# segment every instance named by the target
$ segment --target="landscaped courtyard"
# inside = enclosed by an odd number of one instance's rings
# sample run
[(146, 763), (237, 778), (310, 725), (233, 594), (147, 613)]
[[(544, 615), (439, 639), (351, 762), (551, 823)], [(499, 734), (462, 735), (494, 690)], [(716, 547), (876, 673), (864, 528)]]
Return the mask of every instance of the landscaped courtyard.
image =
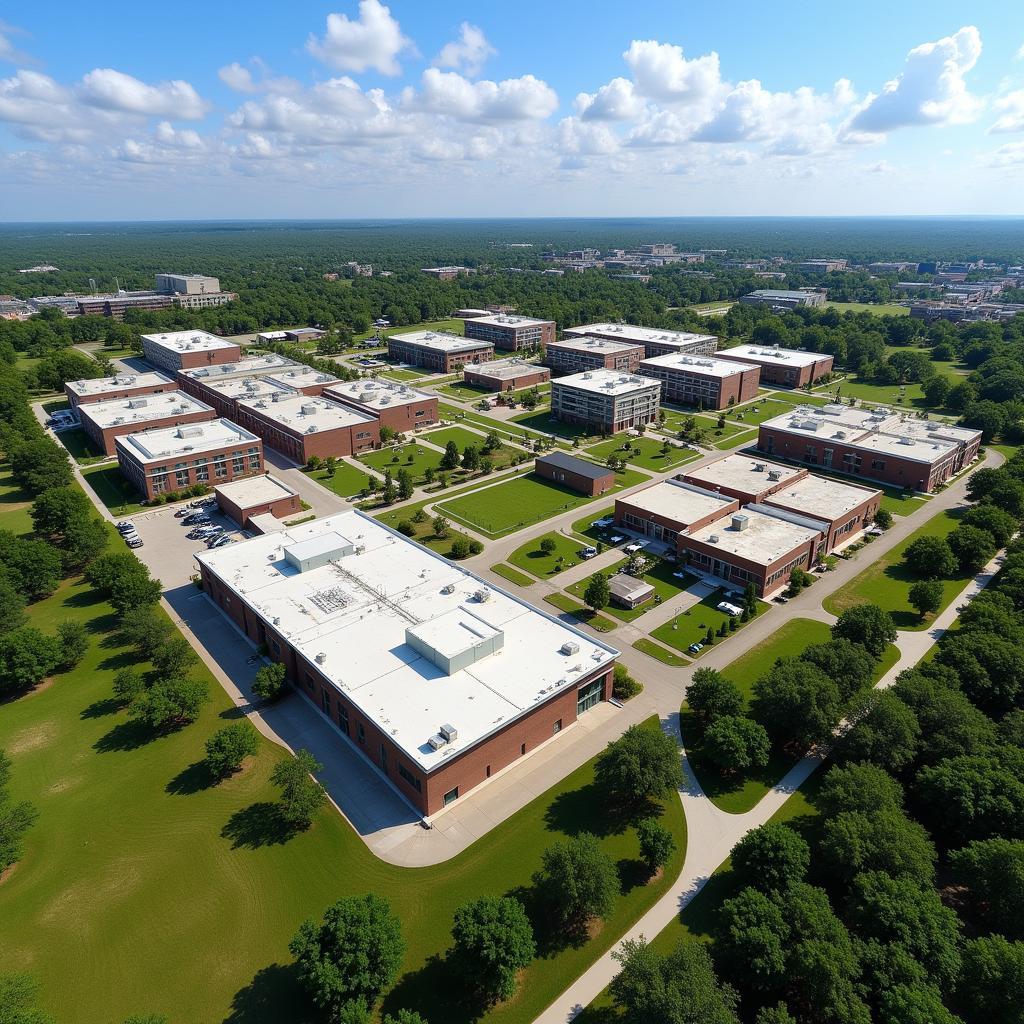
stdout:
[(611, 439), (586, 449), (585, 453), (588, 458), (601, 463), (605, 462), (612, 455), (640, 468), (657, 473), (665, 472), (698, 458), (698, 454), (692, 450), (647, 437), (621, 437)]

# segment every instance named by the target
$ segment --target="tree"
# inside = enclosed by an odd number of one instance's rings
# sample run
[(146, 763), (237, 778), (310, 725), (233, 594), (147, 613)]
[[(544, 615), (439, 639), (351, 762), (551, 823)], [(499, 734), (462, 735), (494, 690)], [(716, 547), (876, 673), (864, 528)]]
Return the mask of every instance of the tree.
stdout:
[(453, 470), (459, 467), (461, 459), (457, 443), (454, 441), (449, 441), (446, 445), (445, 452), (441, 459), (439, 465), (442, 470)]
[(584, 592), (584, 601), (589, 608), (596, 612), (606, 607), (611, 598), (610, 587), (606, 575), (599, 572), (591, 578)]
[(949, 1011), (943, 1003), (941, 994), (935, 987), (922, 983), (913, 985), (899, 984), (880, 991), (879, 1010), (880, 1018), (890, 1024), (964, 1024), (961, 1018)]
[(140, 673), (130, 668), (123, 668), (116, 673), (113, 680), (112, 688), (115, 698), (125, 705), (129, 705), (137, 699), (144, 691), (146, 687), (145, 681)]
[(965, 944), (962, 955), (963, 965), (957, 988), (957, 1001), (960, 1012), (967, 1024), (1020, 1024), (1021, 1008), (1024, 1004), (1024, 943), (1009, 941), (999, 934), (972, 940)]
[(300, 749), (293, 757), (280, 761), (271, 772), (271, 782), (281, 789), (280, 809), (283, 820), (290, 827), (297, 830), (307, 829), (326, 800), (326, 794), (321, 784), (312, 776), (324, 768), (306, 749)]
[(209, 689), (207, 681), (188, 677), (170, 677), (157, 680), (139, 693), (129, 708), (130, 717), (157, 730), (168, 730), (178, 728), (190, 723), (197, 718), (203, 705), (210, 700)]
[(557, 548), (557, 543), (552, 537), (545, 537), (540, 541), (539, 548), (544, 554), (549, 556), (554, 553)]
[(621, 663), (616, 663), (613, 672), (613, 697), (617, 700), (626, 701), (638, 695), (643, 689), (642, 684), (635, 679)]
[(768, 763), (771, 751), (771, 744), (765, 728), (757, 722), (745, 716), (722, 716), (714, 721), (705, 732), (702, 747), (704, 755), (721, 770), (727, 772), (741, 772), (763, 769)]
[(1018, 527), (1016, 519), (1009, 513), (995, 505), (985, 503), (968, 509), (962, 517), (960, 521), (961, 526), (971, 526), (984, 531), (991, 536), (999, 548), (1006, 547)]
[(180, 635), (174, 635), (165, 640), (158, 649), (152, 653), (151, 658), (154, 667), (160, 675), (171, 677), (183, 676), (196, 660), (195, 651), (184, 637)]
[(256, 754), (258, 747), (258, 735), (254, 727), (247, 721), (241, 721), (225, 726), (214, 733), (206, 743), (206, 761), (212, 775), (218, 778), (223, 778), (239, 770), (245, 758)]
[(399, 500), (406, 500), (412, 497), (414, 492), (414, 488), (412, 476), (408, 469), (403, 468), (398, 471), (397, 477), (398, 489), (398, 496)]
[(0, 974), (0, 1024), (54, 1024), (54, 1018), (38, 1006), (39, 984), (33, 977), (25, 973)]
[(58, 543), (62, 538), (69, 524), (85, 516), (93, 516), (92, 504), (83, 492), (71, 486), (54, 488), (38, 495), (32, 505), (29, 513), (33, 523), (34, 532), (39, 536)]
[(718, 718), (724, 716), (737, 716), (742, 714), (744, 709), (744, 698), (738, 687), (716, 670), (702, 667), (694, 671), (691, 682), (686, 690), (686, 701), (689, 708), (696, 716), (702, 727), (706, 727)]
[(943, 583), (938, 580), (919, 580), (911, 586), (908, 595), (909, 604), (917, 610), (923, 620), (927, 615), (936, 613), (941, 607), (944, 595)]
[(824, 823), (820, 849), (822, 861), (837, 880), (849, 884), (858, 873), (874, 870), (883, 871), (897, 877), (909, 877), (923, 884), (930, 883), (934, 875), (935, 849), (923, 827), (898, 810), (884, 809), (867, 813), (856, 811), (842, 812)]
[(842, 698), (837, 684), (826, 676), (817, 666), (796, 659), (782, 659), (763, 677), (755, 682), (753, 707), (755, 718), (780, 742), (792, 742), (802, 749), (827, 740), (839, 721), (842, 711)]
[(936, 374), (924, 381), (922, 389), (927, 403), (930, 408), (941, 408), (948, 398), (951, 388), (950, 380), (944, 376)]
[(731, 855), (732, 867), (741, 883), (768, 892), (779, 892), (804, 880), (810, 864), (810, 849), (807, 843), (795, 830), (785, 824), (769, 822), (747, 833), (733, 849)]
[(959, 525), (948, 535), (947, 542), (962, 572), (977, 572), (996, 555), (997, 545), (991, 534), (979, 527), (967, 525)]
[(150, 578), (147, 572), (118, 578), (112, 582), (108, 599), (117, 611), (123, 616), (131, 610), (141, 606), (155, 604), (161, 596), (162, 588), (160, 581)]
[(952, 577), (956, 570), (956, 559), (945, 537), (923, 536), (912, 542), (904, 551), (903, 559), (909, 570), (923, 579), (940, 579)]
[(743, 977), (752, 990), (770, 992), (777, 988), (785, 972), (787, 947), (790, 935), (790, 929), (778, 904), (762, 892), (749, 887), (740, 891), (736, 897), (724, 901), (721, 906), (714, 949), (719, 966), (730, 976)]
[(875, 665), (872, 655), (860, 644), (841, 637), (823, 643), (810, 645), (800, 655), (801, 660), (817, 666), (838, 685), (842, 699), (847, 700), (859, 691), (868, 687), (872, 681)]
[(30, 493), (36, 495), (50, 489), (71, 486), (73, 475), (66, 452), (50, 439), (45, 437), (37, 440), (20, 441), (8, 451), (12, 478)]
[(383, 503), (387, 505), (392, 504), (396, 501), (398, 493), (393, 477), (389, 469), (385, 471), (383, 488), (381, 494), (381, 499)]
[(641, 860), (652, 875), (659, 869), (666, 865), (677, 847), (671, 832), (654, 817), (643, 819), (637, 826), (637, 835), (639, 843)]
[(7, 580), (0, 577), (0, 634), (9, 632), (21, 626), (25, 620), (25, 614), (26, 600), (19, 591)]
[(823, 817), (833, 817), (843, 812), (856, 811), (868, 814), (882, 810), (902, 811), (904, 794), (900, 783), (879, 766), (869, 763), (862, 763), (831, 767), (822, 781), (816, 803)]
[(915, 713), (906, 703), (889, 690), (869, 692), (859, 712), (853, 715), (856, 724), (840, 739), (836, 753), (842, 762), (870, 761), (889, 771), (900, 772), (913, 762), (917, 755), (921, 732)]
[(896, 640), (896, 628), (889, 614), (874, 604), (860, 604), (844, 611), (832, 628), (833, 639), (846, 639), (862, 645), (876, 660), (881, 658), (889, 644)]
[(785, 1003), (780, 1002), (771, 1007), (767, 1006), (759, 1009), (754, 1020), (754, 1024), (797, 1024), (796, 1020), (789, 1012)]
[(77, 665), (88, 649), (90, 641), (88, 632), (84, 624), (71, 620), (64, 620), (57, 625), (57, 640), (61, 653), (56, 667), (61, 671), (68, 671)]
[(0, 696), (18, 692), (35, 686), (58, 668), (62, 655), (59, 643), (56, 638), (49, 636), (32, 626), (23, 626), (0, 637)]
[(0, 575), (13, 586), (30, 602), (52, 594), (58, 586), (62, 572), (62, 560), (59, 552), (45, 541), (21, 538), (8, 531), (0, 531)]
[(253, 694), (259, 699), (269, 703), (278, 700), (284, 693), (287, 686), (285, 666), (277, 661), (261, 666), (256, 672), (252, 686)]
[(501, 448), (501, 442), (499, 436), (495, 431), (492, 430), (487, 433), (483, 446), (483, 451), (488, 454), (492, 454)]
[(152, 606), (145, 605), (130, 609), (123, 614), (120, 625), (120, 633), (125, 642), (133, 646), (142, 659), (150, 660), (160, 647), (176, 633), (174, 627), (163, 613)]
[(641, 725), (632, 725), (620, 737), (610, 743), (598, 758), (595, 767), (595, 779), (598, 789), (608, 799), (621, 805), (639, 805), (668, 796), (682, 785), (682, 771), (678, 744), (675, 738), (658, 729), (648, 728)]
[[(0, 749), (0, 873), (22, 857), (22, 843), (25, 834), (37, 819), (38, 813), (34, 805), (27, 801), (13, 801), (9, 792), (11, 772), (11, 763), (4, 751)], [(2, 1002), (0, 1002), (0, 1014), (2, 1014)]]
[(442, 515), (437, 515), (432, 522), (432, 528), (434, 536), (441, 539), (448, 538), (450, 531), (450, 522)]
[(532, 927), (521, 902), (510, 897), (484, 896), (459, 907), (454, 914), (452, 959), (467, 988), (478, 993), (485, 1003), (509, 999), (515, 993), (517, 972), (529, 964), (536, 952)]
[(1019, 704), (1024, 690), (1024, 652), (1018, 644), (993, 633), (973, 629), (948, 633), (942, 639), (936, 661), (954, 672), (968, 698), (984, 712), (997, 719)]
[(888, 530), (893, 525), (893, 518), (892, 513), (885, 509), (879, 508), (875, 513), (873, 519), (874, 524), (883, 530)]
[(472, 471), (478, 469), (480, 464), (480, 452), (478, 448), (474, 446), (468, 446), (464, 449), (461, 461), (461, 465), (466, 469)]
[(595, 836), (585, 831), (547, 848), (543, 853), (541, 870), (534, 875), (533, 881), (537, 891), (540, 906), (546, 907), (556, 924), (568, 931), (575, 932), (583, 928), (592, 917), (604, 918), (610, 913), (619, 890), (619, 881), (615, 863), (601, 848)]
[(429, 1024), (418, 1012), (405, 1009), (399, 1009), (394, 1015), (386, 1014), (381, 1018), (381, 1024)]
[(1011, 939), (1018, 939), (1024, 936), (1024, 841), (998, 838), (973, 841), (966, 846), (950, 853), (951, 866), (958, 881), (970, 891), (976, 911), (987, 927)]
[(317, 1006), (335, 1011), (348, 1002), (362, 999), (371, 1007), (382, 991), (395, 980), (407, 947), (401, 933), (401, 924), (386, 900), (374, 893), (361, 896), (351, 896), (340, 900), (327, 909), (321, 922), (306, 920), (288, 946), (296, 960), (299, 979)]

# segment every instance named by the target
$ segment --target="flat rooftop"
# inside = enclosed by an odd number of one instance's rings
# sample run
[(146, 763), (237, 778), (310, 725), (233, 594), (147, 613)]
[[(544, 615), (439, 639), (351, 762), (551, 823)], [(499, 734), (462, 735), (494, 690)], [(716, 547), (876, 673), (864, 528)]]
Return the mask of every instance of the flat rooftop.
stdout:
[(233, 377), (254, 376), (265, 376), (273, 373), (300, 368), (304, 365), (274, 353), (267, 353), (249, 357), (232, 362), (177, 371), (182, 375), (194, 380), (208, 383), (213, 380), (225, 380)]
[(554, 323), (554, 321), (513, 314), (487, 313), (489, 314), (473, 318), (474, 322), (498, 326), (515, 327), (537, 326)]
[(774, 289), (758, 289), (749, 294), (771, 298), (790, 299), (797, 299), (804, 298), (809, 294), (814, 294), (811, 292), (796, 290)]
[(277, 423), (292, 433), (307, 434), (348, 427), (364, 423), (376, 423), (376, 418), (324, 398), (307, 396), (297, 392), (280, 392), (266, 397), (239, 399), (238, 406)]
[(159, 334), (148, 334), (142, 335), (143, 340), (171, 352), (180, 353), (191, 351), (209, 351), (228, 348), (238, 348), (237, 343), (217, 337), (200, 329)]
[(746, 371), (759, 369), (757, 364), (734, 361), (702, 356), (673, 353), (641, 360), (640, 368), (657, 368), (691, 373), (703, 376), (724, 379)]
[[(390, 530), (363, 514), (352, 510), (196, 556), (204, 564), (369, 719), (386, 732), (413, 762), (429, 772), (613, 660), (618, 652)], [(458, 738), (435, 751), (428, 742), (444, 723), (456, 727)], [(447, 658), (469, 663), (450, 672), (440, 666)]]
[[(782, 481), (792, 481), (806, 473), (804, 468), (784, 465), (739, 454), (731, 454), (714, 462), (684, 472), (689, 479), (697, 481), (712, 490), (716, 487), (725, 487), (742, 492), (757, 493)], [(778, 473), (777, 479), (770, 478)]]
[(162, 372), (152, 371), (134, 374), (127, 373), (107, 377), (66, 382), (65, 387), (78, 396), (83, 397), (106, 393), (127, 388), (146, 387), (152, 386), (157, 387), (167, 384), (173, 384), (173, 380)]
[(119, 450), (123, 449), (141, 463), (160, 461), (186, 454), (193, 455), (241, 444), (259, 445), (261, 440), (257, 436), (226, 419), (221, 418), (204, 422), (174, 427), (159, 428), (116, 437), (115, 442)]
[(612, 334), (620, 337), (623, 341), (635, 344), (643, 344), (648, 342), (681, 347), (699, 342), (718, 341), (717, 337), (711, 335), (646, 327), (628, 324), (594, 323), (567, 329), (562, 333), (579, 337), (591, 334), (607, 335)]
[(580, 457), (574, 456), (566, 452), (556, 451), (538, 457), (535, 461), (538, 465), (542, 463), (594, 480), (601, 480), (614, 474), (611, 469)]
[(552, 381), (552, 388), (566, 387), (616, 397), (655, 388), (660, 389), (662, 383), (654, 379), (607, 369), (600, 368), (563, 377)]
[(242, 509), (273, 501), (296, 496), (297, 492), (277, 478), (268, 474), (244, 478), (216, 485), (214, 489), (216, 493), (222, 495)]
[(616, 354), (633, 350), (641, 346), (637, 342), (615, 341), (594, 337), (577, 337), (573, 336), (560, 341), (552, 342), (547, 345), (547, 350), (578, 352), (587, 352), (602, 355)]
[(208, 380), (203, 381), (205, 387), (226, 399), (234, 399), (255, 398), (276, 393), (287, 393), (291, 391), (270, 378), (249, 375), (243, 376), (234, 376), (230, 375), (224, 378), (212, 377)]
[(811, 474), (766, 498), (766, 503), (824, 520), (836, 520), (857, 508), (869, 499), (881, 495), (880, 491), (853, 485), (829, 478)]
[[(692, 532), (689, 536), (693, 540), (702, 542), (720, 551), (745, 559), (762, 566), (768, 566), (778, 561), (800, 546), (820, 536), (820, 530), (800, 525), (783, 518), (759, 511), (749, 505), (725, 519)], [(732, 524), (737, 517), (746, 517), (746, 529), (739, 530)]]
[(332, 374), (319, 371), (304, 364), (298, 364), (289, 368), (283, 368), (272, 373), (268, 378), (290, 388), (299, 389), (316, 385), (326, 385), (338, 382), (338, 378)]
[(824, 354), (801, 349), (788, 349), (775, 346), (764, 346), (744, 344), (723, 350), (723, 354), (727, 354), (730, 358), (747, 359), (766, 365), (791, 366), (801, 367), (806, 366), (813, 366), (816, 362), (830, 357)]
[(79, 412), (80, 419), (89, 419), (101, 429), (127, 424), (139, 424), (176, 415), (207, 413), (215, 415), (212, 408), (181, 391), (159, 393), (96, 401), (80, 407)]
[(337, 382), (330, 385), (325, 394), (328, 398), (337, 396), (365, 407), (377, 410), (392, 407), (400, 406), (437, 398), (436, 395), (412, 388), (405, 384), (381, 379), (374, 380), (365, 379), (356, 381)]
[(451, 352), (475, 349), (487, 346), (489, 343), (448, 333), (424, 330), (391, 335), (388, 339), (429, 350), (443, 352)]
[(623, 505), (672, 520), (685, 526), (711, 515), (724, 514), (726, 510), (736, 505), (736, 499), (725, 497), (708, 490), (674, 480), (666, 480), (616, 500)]
[(507, 359), (503, 360), (493, 360), (470, 368), (474, 374), (500, 379), (511, 379), (526, 373), (549, 373), (548, 368), (536, 363), (529, 362), (522, 359)]

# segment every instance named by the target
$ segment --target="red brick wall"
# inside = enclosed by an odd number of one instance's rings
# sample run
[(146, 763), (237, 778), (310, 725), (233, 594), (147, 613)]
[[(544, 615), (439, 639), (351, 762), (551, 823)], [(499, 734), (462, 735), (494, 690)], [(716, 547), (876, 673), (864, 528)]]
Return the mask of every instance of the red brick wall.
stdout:
[(513, 377), (500, 380), (494, 380), (483, 375), (474, 369), (467, 367), (464, 372), (464, 379), (466, 383), (487, 388), (495, 392), (522, 389), (545, 383), (550, 379), (550, 371), (545, 367), (538, 367), (524, 372)]
[[(371, 450), (380, 445), (379, 424), (376, 420), (367, 420), (353, 425), (324, 430), (312, 434), (296, 433), (277, 421), (263, 416), (251, 408), (240, 408), (234, 421), (260, 436), (266, 444), (297, 462), (303, 464), (311, 457), (345, 456)], [(356, 436), (363, 433), (369, 434), (364, 439)]]
[[(652, 523), (656, 523), (676, 534), (685, 529), (696, 531), (739, 510), (740, 505), (737, 500), (722, 506), (722, 511), (710, 513), (689, 523), (684, 523), (666, 516), (652, 513), (631, 504), (629, 497), (615, 499), (615, 524), (621, 526), (625, 525), (625, 517), (627, 513)], [(677, 541), (677, 548), (682, 546)]]
[(604, 493), (615, 486), (615, 474), (611, 471), (596, 480), (580, 474), (558, 468), (539, 460), (535, 464), (535, 471), (537, 475), (570, 488), (586, 495), (593, 496)]
[[(788, 585), (788, 574), (766, 586), (765, 580), (797, 558), (800, 567), (809, 571), (814, 564), (817, 545), (812, 539), (796, 547), (769, 565), (761, 565), (724, 551), (718, 545), (696, 540), (689, 536), (680, 538), (679, 549), (684, 551), (701, 553), (728, 565), (744, 570), (752, 574), (759, 596), (764, 597), (770, 596)], [(743, 590), (747, 581), (738, 579), (734, 581), (736, 589)], [(710, 571), (707, 566), (694, 561), (694, 567)]]
[[(809, 512), (805, 513), (782, 504), (780, 499), (784, 497), (785, 490), (780, 495), (766, 498), (765, 504), (828, 522), (829, 526), (825, 544), (825, 553), (829, 552), (839, 544), (844, 543), (861, 530), (872, 520), (880, 505), (880, 496), (876, 495), (868, 497), (854, 509), (836, 518), (825, 520), (820, 516)], [(845, 529), (850, 523), (854, 524), (852, 529)]]
[[(257, 468), (249, 469), (249, 455), (244, 456), (244, 468), (242, 472), (235, 473), (231, 453), (253, 446), (251, 442), (245, 441), (202, 453), (208, 460), (209, 480), (199, 481), (194, 466), (188, 466), (188, 482), (177, 484), (175, 464), (184, 460), (177, 456), (169, 458), (164, 466), (167, 477), (163, 493), (176, 491), (197, 483), (202, 483), (211, 487), (236, 479), (264, 473), (262, 442), (257, 438), (254, 445), (259, 448), (259, 464)], [(124, 476), (149, 500), (156, 496), (150, 476), (160, 468), (156, 465), (144, 466), (119, 447), (117, 451), (119, 468)], [(216, 477), (213, 462), (214, 456), (221, 453), (228, 454), (225, 462), (226, 476)], [(189, 453), (189, 462), (198, 457), (195, 453)]]
[(328, 387), (325, 391), (325, 398), (360, 412), (377, 418), (380, 426), (384, 426), (399, 432), (407, 432), (423, 426), (438, 423), (438, 400), (435, 396), (411, 403), (384, 407), (378, 409), (362, 405), (345, 394), (335, 391)]
[(191, 369), (203, 366), (216, 365), (238, 361), (241, 357), (241, 349), (237, 344), (204, 351), (200, 350), (185, 351), (178, 353), (179, 369)]
[(244, 528), (252, 516), (269, 513), (280, 519), (301, 512), (301, 503), (298, 495), (287, 496), (243, 508), (237, 503), (218, 493), (217, 498), (218, 504), (223, 513)]
[(76, 409), (78, 406), (103, 401), (170, 392), (179, 389), (173, 381), (168, 382), (130, 387), (121, 387), (99, 394), (78, 396), (65, 384), (65, 393), (72, 409)]
[(86, 433), (95, 444), (108, 455), (116, 454), (115, 437), (152, 429), (182, 425), (190, 423), (207, 421), (218, 417), (217, 413), (211, 409), (206, 410), (196, 410), (190, 413), (152, 419), (144, 422), (125, 423), (101, 429), (90, 418), (82, 417), (82, 426)]

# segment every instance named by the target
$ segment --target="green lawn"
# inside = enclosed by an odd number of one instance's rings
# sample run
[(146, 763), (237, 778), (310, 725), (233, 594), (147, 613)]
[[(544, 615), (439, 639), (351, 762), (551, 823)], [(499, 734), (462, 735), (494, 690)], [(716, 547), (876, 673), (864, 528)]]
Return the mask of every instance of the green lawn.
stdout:
[(920, 383), (885, 385), (861, 379), (857, 374), (851, 374), (844, 380), (831, 383), (819, 393), (827, 393), (833, 400), (837, 396), (844, 401), (852, 397), (864, 401), (896, 407), (926, 408), (926, 404)]
[(671, 667), (683, 667), (691, 663), (688, 659), (683, 657), (646, 638), (642, 638), (631, 644), (635, 649)]
[[(707, 631), (710, 627), (715, 634), (715, 644), (725, 642), (733, 633), (719, 638), (717, 631), (723, 623), (729, 624), (730, 616), (716, 608), (717, 603), (727, 599), (724, 590), (717, 589), (701, 601), (682, 612), (651, 632), (652, 638), (682, 653), (689, 654), (688, 647), (695, 642), (704, 643)], [(762, 614), (769, 607), (764, 602), (758, 602), (759, 609)], [(732, 603), (741, 604), (741, 595), (731, 599)], [(709, 648), (705, 646), (704, 650), (693, 656), (699, 657)], [(736, 632), (740, 632), (743, 627), (742, 623)]]
[(724, 675), (738, 686), (749, 701), (751, 696), (753, 683), (770, 669), (777, 659), (793, 657), (800, 654), (807, 646), (828, 641), (831, 636), (830, 627), (822, 621), (802, 618), (795, 618), (785, 623), (771, 636), (750, 649), (730, 663), (722, 671)]
[(736, 304), (736, 300), (720, 300), (716, 301), (705, 302), (691, 305), (684, 308), (697, 312), (705, 312), (711, 310), (717, 310), (721, 308), (727, 309)]
[(545, 596), (544, 600), (560, 610), (571, 614), (580, 621), (586, 623), (597, 632), (608, 632), (614, 629), (616, 625), (614, 621), (594, 611), (563, 593), (556, 593)]
[(381, 476), (389, 469), (395, 479), (400, 469), (405, 469), (410, 472), (415, 483), (422, 483), (425, 478), (425, 473), (428, 468), (438, 471), (444, 453), (414, 441), (403, 445), (387, 447), (358, 456), (359, 461), (373, 469)]
[(796, 394), (791, 402), (776, 395), (770, 397), (759, 399), (741, 406), (731, 409), (726, 412), (727, 419), (732, 420), (749, 427), (758, 425), (766, 420), (790, 412), (798, 403)]
[(697, 458), (698, 454), (692, 450), (671, 445), (667, 453), (662, 452), (663, 443), (650, 437), (613, 438), (585, 450), (587, 457), (602, 464), (613, 454), (640, 468), (658, 473), (665, 472)]
[(575, 521), (572, 525), (572, 530), (577, 536), (585, 538), (595, 544), (599, 541), (606, 542), (607, 538), (614, 530), (614, 526), (602, 528), (592, 526), (594, 522), (614, 516), (614, 504), (598, 511), (588, 511), (587, 515)]
[[(495, 419), (485, 414), (439, 403), (439, 416), (443, 419), (458, 422), (480, 429), (485, 433), (493, 430), (505, 439), (512, 440), (520, 444), (532, 445), (535, 441), (546, 436), (536, 431), (527, 429), (517, 423)], [(559, 446), (565, 448), (570, 447), (565, 441), (558, 441)]]
[(83, 470), (83, 476), (100, 501), (115, 515), (131, 515), (142, 510), (144, 506), (140, 502), (141, 495), (136, 489), (121, 473), (117, 465), (101, 466)]
[(481, 448), (485, 440), (485, 435), (460, 427), (447, 427), (421, 435), (423, 439), (444, 449), (450, 441), (454, 441), (461, 452), (468, 446)]
[[(548, 578), (576, 565), (582, 560), (577, 555), (582, 545), (578, 538), (565, 536), (555, 530), (522, 545), (509, 556), (508, 562), (517, 567), (539, 578)], [(543, 551), (540, 546), (543, 541), (549, 539), (554, 542), (555, 548), (550, 554)]]
[(435, 388), (437, 392), (460, 400), (473, 401), (495, 394), (491, 389), (461, 381), (454, 383), (448, 384)]
[(356, 496), (369, 484), (368, 477), (379, 483), (380, 478), (376, 475), (358, 467), (350, 462), (340, 459), (335, 462), (335, 474), (331, 478), (322, 470), (306, 471), (310, 478), (332, 491), (339, 496), (346, 499)]
[(386, 328), (379, 331), (375, 329), (354, 336), (353, 341), (358, 343), (365, 340), (369, 340), (379, 333), (382, 337), (386, 338), (395, 334), (408, 333), (424, 330), (442, 331), (462, 336), (464, 332), (464, 320), (455, 318), (436, 321), (424, 322), (416, 324)]
[[(678, 578), (673, 574), (682, 570), (673, 563), (657, 559), (651, 567), (638, 578), (654, 586), (655, 597), (634, 609), (627, 609), (611, 603), (603, 611), (629, 623), (657, 606), (656, 598), (666, 601), (676, 596), (698, 580), (691, 573), (685, 573), (684, 578)], [(567, 588), (568, 593), (582, 599), (592, 576), (575, 583)], [(609, 577), (626, 566), (629, 560), (627, 556), (619, 562), (603, 571)]]
[(432, 371), (421, 369), (402, 367), (392, 367), (382, 371), (380, 376), (398, 381), (408, 382), (413, 381), (422, 381), (423, 378), (433, 376)]
[(492, 572), (520, 586), (524, 587), (533, 585), (534, 579), (510, 565), (503, 563), (499, 563), (490, 567)]
[(81, 465), (89, 465), (104, 461), (110, 457), (98, 449), (82, 428), (72, 428), (57, 432), (55, 436), (73, 458)]
[(714, 447), (721, 450), (728, 450), (751, 446), (756, 443), (758, 436), (757, 431), (751, 430), (738, 433), (713, 442)]
[[(824, 608), (837, 615), (849, 607), (862, 603), (874, 603), (889, 612), (900, 629), (918, 630), (927, 628), (931, 620), (922, 621), (917, 612), (910, 607), (908, 598), (909, 588), (919, 579), (902, 564), (903, 552), (919, 537), (928, 536), (945, 537), (957, 526), (962, 513), (962, 509), (952, 509), (933, 517), (901, 543), (867, 567), (858, 575), (839, 590), (824, 600)], [(973, 574), (958, 574), (952, 579), (943, 581), (943, 598), (940, 611), (946, 607), (971, 579)]]
[[(596, 499), (579, 493), (531, 473), (499, 485), (480, 490), (454, 501), (446, 501), (438, 509), (449, 517), (489, 536), (499, 537), (553, 517)], [(628, 470), (617, 475), (617, 490), (636, 485), (648, 478), (643, 474)]]
[(565, 422), (555, 418), (547, 411), (527, 411), (513, 416), (509, 422), (520, 424), (538, 432), (568, 439), (577, 438), (583, 440), (589, 437), (597, 438), (598, 434), (590, 430), (586, 426)]
[(868, 303), (828, 301), (825, 306), (834, 308), (840, 312), (868, 312), (880, 316), (888, 315), (895, 316), (904, 316), (909, 315), (909, 307), (891, 303)]
[(33, 497), (13, 482), (8, 467), (4, 465), (0, 474), (0, 528), (20, 535), (31, 533), (34, 528), (29, 512)]

